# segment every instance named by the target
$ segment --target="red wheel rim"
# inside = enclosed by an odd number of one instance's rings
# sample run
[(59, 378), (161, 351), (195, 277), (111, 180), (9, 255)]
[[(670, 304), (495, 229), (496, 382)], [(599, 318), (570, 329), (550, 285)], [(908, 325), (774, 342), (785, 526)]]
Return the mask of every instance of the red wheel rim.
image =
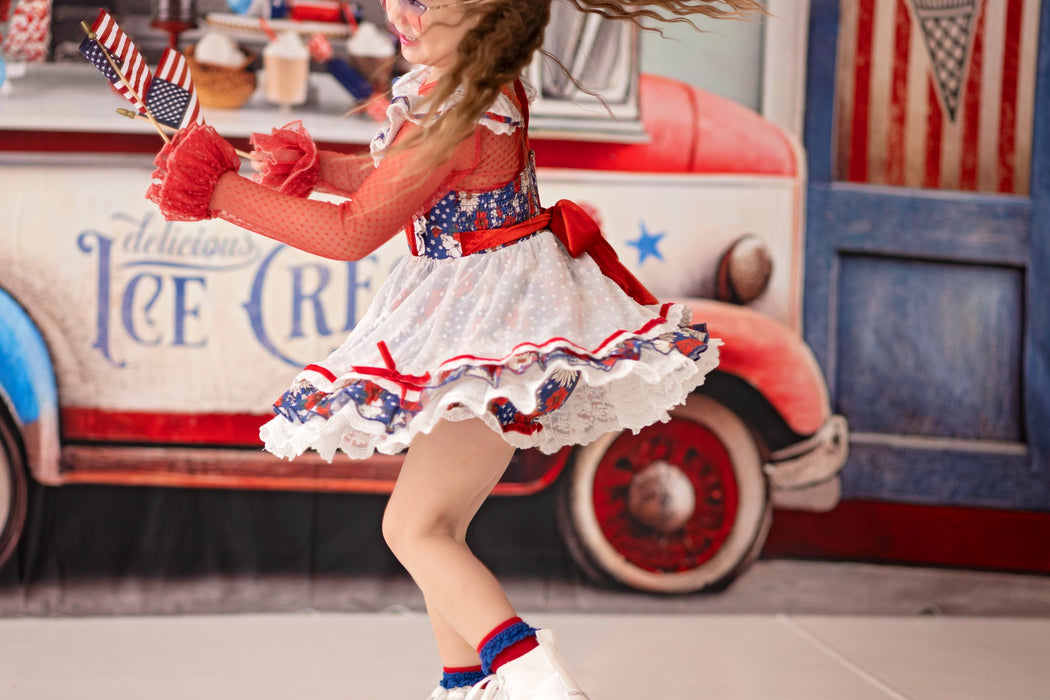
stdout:
[[(633, 565), (652, 573), (680, 573), (696, 569), (716, 555), (731, 534), (738, 508), (739, 496), (736, 479), (729, 453), (719, 437), (702, 425), (684, 419), (648, 426), (637, 435), (626, 431), (613, 441), (596, 468), (592, 495), (595, 514), (604, 537), (617, 552)], [(671, 532), (665, 532), (639, 521), (628, 507), (628, 494), (636, 477), (658, 461), (680, 471), (693, 489), (695, 500), (685, 525)]]

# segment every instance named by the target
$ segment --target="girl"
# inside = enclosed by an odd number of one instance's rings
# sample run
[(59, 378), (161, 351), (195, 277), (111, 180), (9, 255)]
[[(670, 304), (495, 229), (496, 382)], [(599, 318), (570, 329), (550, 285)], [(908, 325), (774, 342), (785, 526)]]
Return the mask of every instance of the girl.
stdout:
[[(430, 699), (582, 700), (587, 697), (564, 668), (549, 632), (534, 629), (520, 619), (497, 581), (464, 544), (468, 524), (504, 471), (516, 448), (537, 447), (546, 452), (591, 441), (609, 430), (635, 429), (665, 418), (717, 365), (717, 344), (701, 325), (691, 326), (685, 307), (659, 303), (619, 262), (592, 219), (571, 201), (541, 208), (527, 135), (530, 91), (518, 77), (542, 43), (552, 0), (385, 0), (385, 11), (408, 61), (420, 66), (396, 82), (385, 126), (371, 143), (371, 159), (319, 151), (299, 122), (253, 139), (256, 182), (238, 175), (239, 160), (232, 147), (207, 126), (190, 126), (161, 150), (148, 196), (169, 220), (224, 219), (311, 253), (339, 260), (361, 260), (405, 227), (411, 253), (398, 264), (346, 342), (323, 362), (307, 366), (275, 405), (277, 416), (261, 429), (267, 450), (289, 459), (313, 448), (330, 461), (338, 448), (356, 459), (410, 448), (383, 517), (383, 537), (423, 593), (445, 674)], [(672, 21), (687, 21), (690, 15), (738, 16), (762, 10), (755, 0), (572, 0), (578, 9), (621, 20), (665, 19), (651, 8), (662, 9)], [(347, 196), (339, 205), (304, 198), (314, 190)]]

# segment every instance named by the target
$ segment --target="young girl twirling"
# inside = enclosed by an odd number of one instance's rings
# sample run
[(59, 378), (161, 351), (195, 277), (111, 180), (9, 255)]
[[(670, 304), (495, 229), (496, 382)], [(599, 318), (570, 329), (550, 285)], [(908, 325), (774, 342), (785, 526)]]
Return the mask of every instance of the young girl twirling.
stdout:
[[(518, 77), (542, 43), (552, 0), (385, 0), (385, 10), (407, 60), (420, 66), (396, 82), (386, 124), (372, 141), (370, 158), (319, 151), (299, 122), (253, 138), (254, 180), (239, 176), (235, 150), (209, 127), (194, 125), (180, 132), (161, 151), (148, 195), (170, 221), (221, 218), (308, 252), (339, 260), (361, 260), (404, 228), (412, 255), (402, 258), (344, 344), (322, 362), (306, 366), (275, 405), (276, 416), (260, 431), (267, 450), (288, 459), (312, 448), (330, 461), (338, 449), (357, 459), (409, 449), (384, 515), (383, 532), (387, 543), (422, 591), (445, 671), (430, 700), (461, 700), (467, 697), (525, 700), (580, 700), (587, 697), (564, 668), (549, 632), (536, 630), (521, 620), (496, 579), (464, 544), (468, 524), (502, 475), (516, 448), (537, 447), (546, 452), (589, 442), (608, 431), (640, 428), (668, 416), (717, 364), (717, 344), (682, 306), (660, 303), (624, 268), (590, 216), (570, 201), (541, 207), (527, 135), (530, 90)], [(571, 0), (578, 9), (625, 21), (687, 18), (691, 15), (738, 16), (762, 10), (755, 0)], [(305, 198), (314, 190), (348, 197), (339, 205)]]

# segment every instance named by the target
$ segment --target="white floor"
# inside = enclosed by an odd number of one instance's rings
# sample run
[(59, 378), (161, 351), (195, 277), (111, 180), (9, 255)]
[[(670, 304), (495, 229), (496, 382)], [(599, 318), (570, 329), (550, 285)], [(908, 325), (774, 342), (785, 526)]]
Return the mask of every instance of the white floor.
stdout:
[[(823, 700), (882, 700), (888, 698), (922, 700), (1013, 700), (1050, 698), (1050, 620), (988, 617), (879, 617), (784, 615), (631, 615), (538, 613), (524, 616), (533, 624), (555, 628), (564, 657), (593, 700)], [(0, 618), (0, 699), (160, 700), (169, 698), (359, 700), (424, 700), (437, 681), (438, 664), (425, 617), (417, 612), (364, 614), (314, 613), (293, 614), (135, 617)]]

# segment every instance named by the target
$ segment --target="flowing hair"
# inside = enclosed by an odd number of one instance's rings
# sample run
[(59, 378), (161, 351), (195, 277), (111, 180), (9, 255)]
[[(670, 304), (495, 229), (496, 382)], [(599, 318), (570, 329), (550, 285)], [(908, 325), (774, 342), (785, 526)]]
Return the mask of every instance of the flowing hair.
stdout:
[[(519, 77), (536, 52), (542, 50), (544, 34), (551, 15), (551, 0), (489, 0), (477, 4), (465, 5), (465, 21), (471, 20), (475, 22), (458, 47), (454, 60), (422, 104), (426, 107), (421, 129), (399, 141), (394, 150), (399, 151), (411, 149), (418, 153), (418, 158), (412, 158), (420, 173), (449, 157), (456, 146), (473, 133), (479, 119), (497, 98), (501, 90)], [(644, 21), (693, 23), (692, 19), (698, 15), (713, 18), (746, 18), (766, 12), (759, 0), (568, 0), (581, 12), (599, 15), (608, 19), (631, 22), (645, 29), (655, 29)], [(576, 82), (566, 68), (552, 56), (548, 55)]]

